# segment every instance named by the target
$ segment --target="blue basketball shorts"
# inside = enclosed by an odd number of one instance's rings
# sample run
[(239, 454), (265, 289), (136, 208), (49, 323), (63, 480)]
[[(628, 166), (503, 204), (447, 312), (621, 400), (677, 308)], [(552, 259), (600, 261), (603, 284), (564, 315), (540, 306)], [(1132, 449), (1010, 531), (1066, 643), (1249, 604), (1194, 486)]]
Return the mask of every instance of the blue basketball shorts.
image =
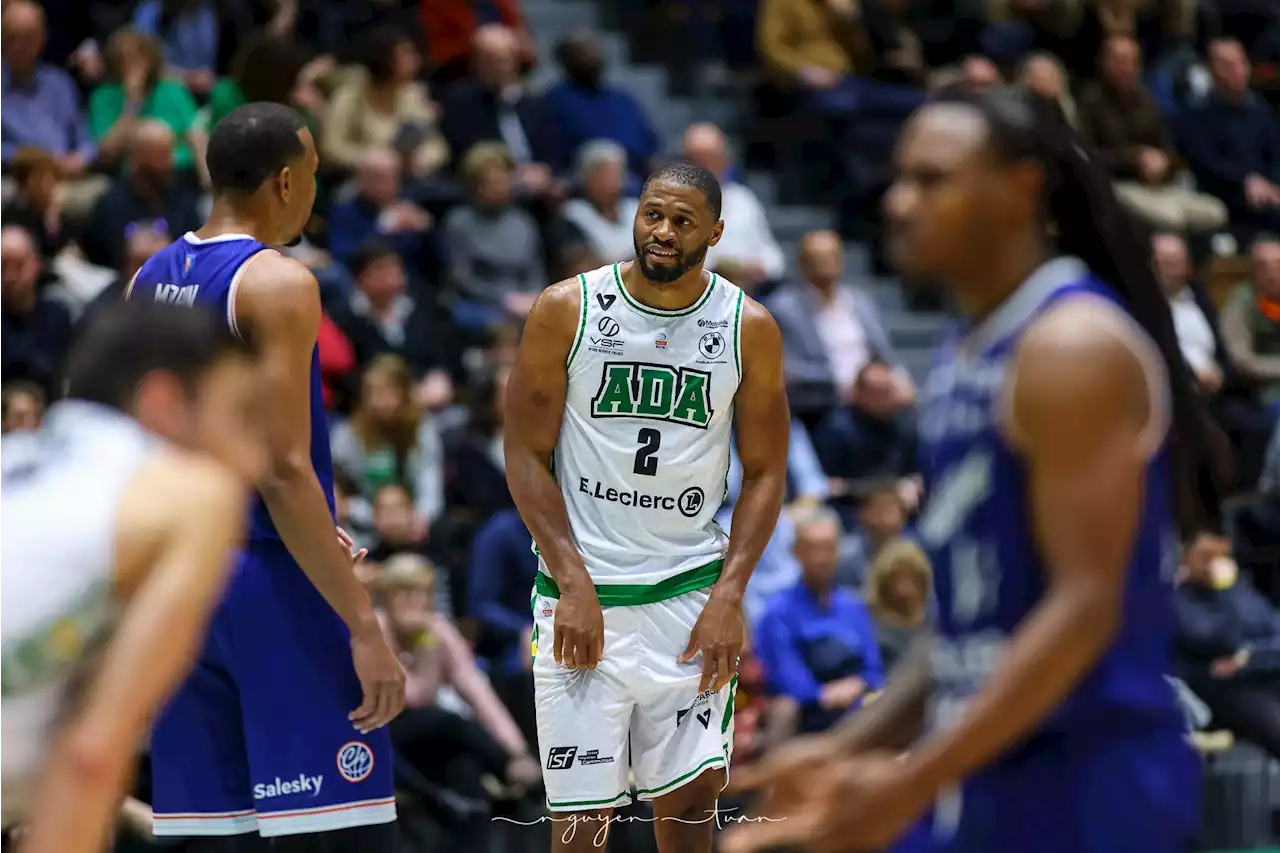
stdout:
[(1016, 755), (967, 782), (957, 798), (941, 798), (934, 812), (934, 852), (944, 853), (1187, 853), (1200, 829), (1201, 762), (1180, 731), (1170, 728), (1122, 736), (1058, 738), (1043, 735)]
[(164, 836), (222, 836), (258, 832), (263, 836), (293, 835), (392, 822), (396, 817), (390, 737), (386, 727), (362, 736), (348, 720), (348, 714), (360, 705), (363, 694), (352, 665), (348, 631), (280, 543), (255, 541), (240, 556), (225, 597), (213, 617), (207, 642), (194, 670), (160, 716), (151, 739), (155, 833)]

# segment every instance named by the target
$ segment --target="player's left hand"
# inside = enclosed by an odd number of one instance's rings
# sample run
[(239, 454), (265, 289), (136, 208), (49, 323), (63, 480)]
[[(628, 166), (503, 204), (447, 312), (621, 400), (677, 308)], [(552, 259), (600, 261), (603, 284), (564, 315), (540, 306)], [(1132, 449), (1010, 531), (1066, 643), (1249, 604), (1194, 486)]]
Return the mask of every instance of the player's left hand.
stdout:
[(336, 527), (337, 536), (339, 541), (347, 551), (351, 554), (353, 567), (359, 565), (369, 553), (368, 548), (361, 548), (356, 551), (354, 539), (341, 527)]
[(744, 625), (741, 600), (728, 596), (718, 596), (713, 588), (709, 599), (693, 628), (687, 648), (678, 659), (680, 663), (688, 663), (700, 651), (703, 656), (703, 673), (697, 690), (701, 694), (710, 689), (715, 693), (729, 683), (738, 668), (739, 656), (744, 644)]
[(788, 811), (760, 815), (761, 821), (743, 822), (727, 831), (723, 849), (728, 853), (749, 853), (781, 847), (800, 847), (813, 853), (835, 853), (852, 850), (879, 850), (895, 842), (925, 810), (931, 798), (929, 788), (918, 785), (907, 762), (887, 753), (868, 753), (852, 759), (828, 763), (821, 773), (814, 774), (805, 797), (792, 799)]

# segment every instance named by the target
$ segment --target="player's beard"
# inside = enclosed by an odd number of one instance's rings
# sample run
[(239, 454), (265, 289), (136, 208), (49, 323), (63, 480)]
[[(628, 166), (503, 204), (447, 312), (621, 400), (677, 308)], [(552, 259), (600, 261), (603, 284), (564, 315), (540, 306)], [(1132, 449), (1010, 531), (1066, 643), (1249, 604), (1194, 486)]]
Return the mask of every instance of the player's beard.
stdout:
[[(642, 274), (648, 280), (659, 285), (672, 283), (680, 278), (703, 262), (710, 245), (709, 240), (693, 252), (686, 254), (677, 247), (672, 247), (677, 253), (677, 262), (669, 267), (654, 266), (650, 264), (638, 240), (633, 237), (636, 259)], [(646, 245), (655, 245), (657, 241), (649, 241)]]

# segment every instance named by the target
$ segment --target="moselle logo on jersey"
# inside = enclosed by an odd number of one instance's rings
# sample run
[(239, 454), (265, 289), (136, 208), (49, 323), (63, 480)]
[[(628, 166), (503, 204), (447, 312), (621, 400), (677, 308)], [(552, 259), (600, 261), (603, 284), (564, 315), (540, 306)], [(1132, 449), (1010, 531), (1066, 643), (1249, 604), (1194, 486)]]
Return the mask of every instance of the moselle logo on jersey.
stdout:
[(371, 775), (375, 762), (372, 750), (365, 743), (358, 741), (351, 741), (340, 747), (336, 759), (337, 767), (342, 778), (351, 783), (357, 783), (363, 781)]
[(689, 368), (639, 362), (608, 362), (603, 365), (600, 386), (592, 400), (591, 415), (595, 418), (625, 417), (658, 420), (706, 429), (712, 417), (710, 372)]
[(703, 318), (698, 320), (697, 325), (700, 328), (707, 328), (711, 329), (724, 328), (728, 328), (730, 324), (730, 321), (726, 319), (719, 319), (721, 320)]
[(607, 486), (600, 481), (587, 477), (579, 477), (579, 492), (594, 499), (629, 507), (667, 511), (677, 511), (686, 518), (696, 517), (702, 510), (705, 503), (705, 491), (696, 485), (686, 488), (676, 496), (657, 494), (634, 489), (620, 489)]
[(319, 796), (323, 781), (323, 775), (310, 776), (300, 773), (296, 779), (283, 779), (276, 777), (273, 782), (255, 784), (253, 788), (253, 799), (258, 800), (271, 799), (279, 797), (304, 794), (314, 798)]

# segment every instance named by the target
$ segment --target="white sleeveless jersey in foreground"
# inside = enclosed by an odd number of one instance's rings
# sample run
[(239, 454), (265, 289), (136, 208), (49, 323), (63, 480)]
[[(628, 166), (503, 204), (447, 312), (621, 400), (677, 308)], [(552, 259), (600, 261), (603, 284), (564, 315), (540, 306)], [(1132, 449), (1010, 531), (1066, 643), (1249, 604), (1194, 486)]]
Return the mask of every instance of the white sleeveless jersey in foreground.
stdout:
[(738, 287), (714, 274), (695, 304), (680, 311), (663, 311), (638, 304), (625, 290), (616, 264), (579, 276), (582, 297), (578, 328), (568, 362), (568, 387), (563, 421), (554, 456), (554, 471), (563, 492), (571, 527), (588, 572), (597, 584), (649, 585), (715, 563), (724, 556), (728, 537), (713, 519), (725, 496), (735, 396), (741, 376), (740, 327), (744, 294)]
[(45, 757), (50, 732), (64, 710), (69, 685), (79, 672), (85, 655), (101, 641), (112, 626), (115, 614), (112, 587), (118, 505), (122, 494), (154, 446), (154, 440), (133, 421), (112, 409), (78, 401), (63, 401), (51, 408), (42, 431), (9, 435), (0, 442), (0, 575), (3, 587), (0, 609), (2, 648), (0, 714), (3, 818), (6, 826), (19, 819), (26, 807), (31, 785)]

